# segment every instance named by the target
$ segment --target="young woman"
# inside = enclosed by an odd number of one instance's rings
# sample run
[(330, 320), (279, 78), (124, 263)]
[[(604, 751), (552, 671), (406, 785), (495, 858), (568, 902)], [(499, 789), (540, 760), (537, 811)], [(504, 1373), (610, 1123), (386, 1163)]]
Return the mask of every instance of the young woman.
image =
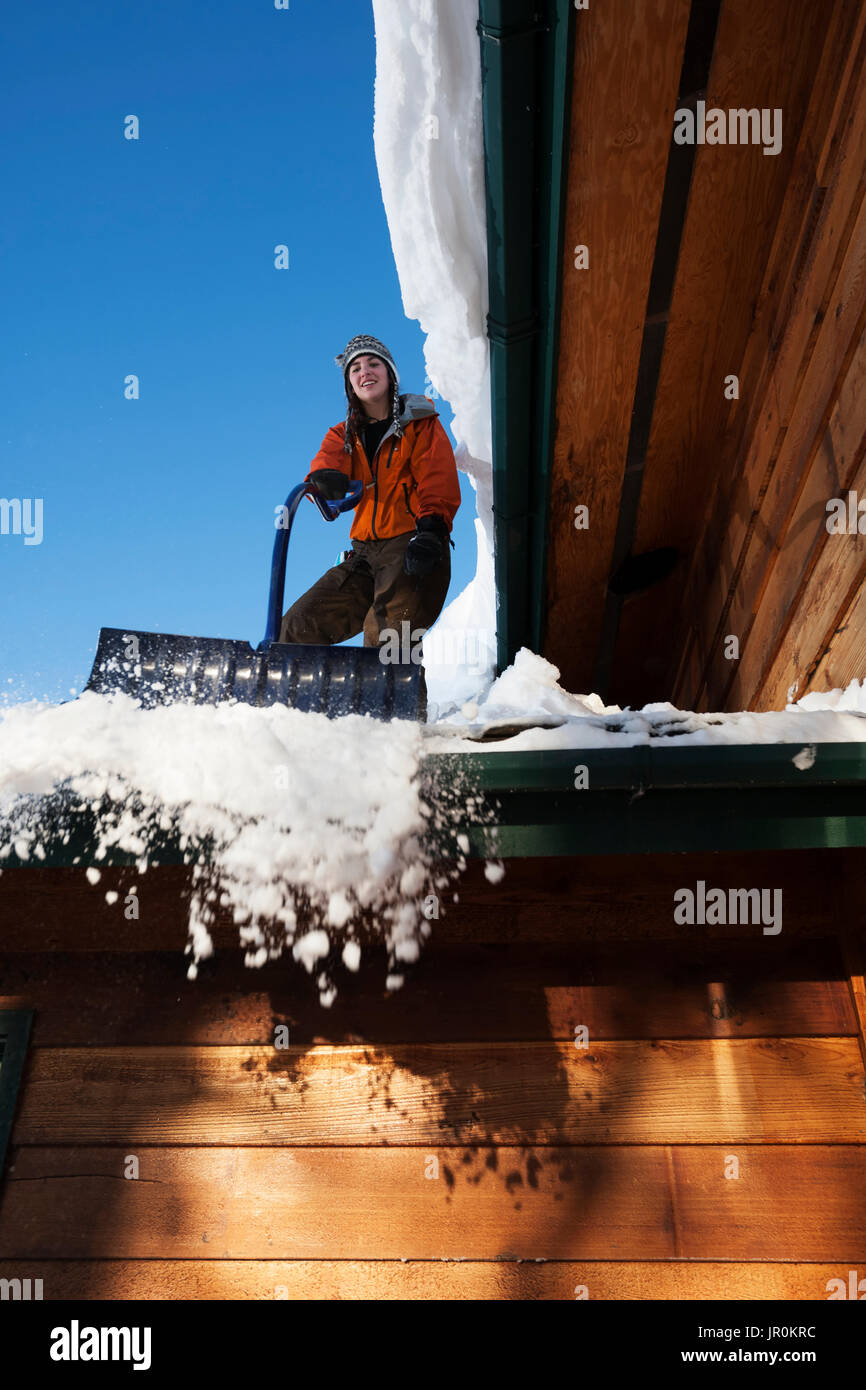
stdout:
[(326, 499), (337, 500), (345, 497), (350, 479), (366, 484), (350, 530), (353, 546), (347, 559), (330, 570), (290, 607), (283, 619), (279, 641), (308, 644), (337, 644), (363, 631), (365, 645), (374, 646), (406, 631), (400, 624), (409, 622), (413, 641), (436, 620), (444, 604), (450, 580), (450, 533), (452, 520), (460, 504), (460, 490), (452, 447), (431, 401), (422, 395), (399, 395), (399, 373), (387, 348), (373, 336), (354, 337), (336, 360), (343, 370), (348, 406), (346, 421), (330, 428), (307, 476)]

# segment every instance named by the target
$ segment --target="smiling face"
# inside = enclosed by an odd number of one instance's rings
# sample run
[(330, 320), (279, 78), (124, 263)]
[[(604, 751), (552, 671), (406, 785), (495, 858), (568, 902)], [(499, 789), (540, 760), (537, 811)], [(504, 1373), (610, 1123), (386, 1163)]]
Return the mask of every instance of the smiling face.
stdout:
[(348, 376), (350, 385), (367, 413), (375, 418), (385, 418), (389, 412), (390, 404), (391, 385), (387, 366), (379, 357), (372, 355), (363, 355), (354, 359), (350, 366)]

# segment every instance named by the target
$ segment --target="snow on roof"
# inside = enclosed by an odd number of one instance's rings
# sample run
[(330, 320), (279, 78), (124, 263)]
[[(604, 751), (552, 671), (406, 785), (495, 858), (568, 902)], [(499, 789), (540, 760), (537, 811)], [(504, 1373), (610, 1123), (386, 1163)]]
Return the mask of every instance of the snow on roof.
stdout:
[(431, 5), (428, 0), (373, 0), (377, 60), (374, 143), (384, 203), (406, 315), (419, 321), (425, 336), (424, 354), (432, 391), (451, 405), (458, 467), (470, 478), (476, 494), (476, 576), (446, 608), (424, 644), (429, 698), (442, 708), (464, 700), (493, 678), (496, 638), (492, 497), (492, 435), (489, 346), (487, 336), (488, 274), (482, 98), (477, 0), (449, 0), (448, 5)]
[[(846, 690), (809, 694), (783, 711), (719, 713), (684, 712), (667, 702), (652, 703), (639, 710), (623, 709), (618, 705), (606, 706), (597, 695), (573, 695), (559, 685), (559, 670), (549, 662), (523, 648), (511, 665), (477, 701), (469, 700), (426, 729), (426, 752), (517, 751), (628, 747), (663, 738), (665, 747), (720, 744), (799, 743), (806, 745), (866, 741), (866, 681), (853, 680)], [(521, 731), (492, 744), (478, 741), (498, 729), (526, 725)]]
[[(104, 696), (87, 692), (62, 706), (30, 703), (7, 707), (0, 716), (0, 863), (12, 853), (38, 867), (57, 829), (50, 797), (59, 790), (84, 814), (96, 819), (87, 878), (113, 848), (131, 852), (146, 871), (157, 837), (173, 833), (192, 866), (196, 890), (190, 911), (190, 974), (211, 951), (210, 927), (220, 900), (233, 912), (250, 965), (261, 965), (289, 948), (315, 978), (324, 1004), (334, 997), (334, 984), (322, 959), (340, 947), (350, 968), (357, 968), (365, 922), (387, 944), (392, 984), (401, 963), (414, 960), (429, 929), (425, 901), (445, 889), (450, 873), (435, 867), (425, 837), (428, 826), (459, 821), (461, 806), (443, 794), (434, 808), (425, 804), (418, 776), (421, 742), (418, 725), (404, 721), (386, 723), (355, 715), (336, 720), (279, 706), (255, 708), (239, 703), (214, 706), (177, 705), (145, 710), (128, 695)], [(466, 865), (458, 852), (454, 871)]]

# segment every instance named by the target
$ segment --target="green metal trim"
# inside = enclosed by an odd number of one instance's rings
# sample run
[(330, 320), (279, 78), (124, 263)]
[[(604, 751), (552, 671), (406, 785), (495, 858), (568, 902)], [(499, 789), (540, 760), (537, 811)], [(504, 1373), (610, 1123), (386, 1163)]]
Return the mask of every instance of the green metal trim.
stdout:
[[(641, 745), (629, 748), (443, 755), (431, 760), (439, 786), (466, 784), (478, 796), (479, 812), (464, 828), (472, 855), (509, 857), (570, 856), (583, 854), (769, 850), (866, 847), (866, 744), (817, 744), (813, 766), (799, 770), (793, 760), (804, 748), (800, 743), (676, 748)], [(575, 787), (577, 768), (586, 769), (585, 786)]]
[(547, 538), (547, 520), (555, 394), (564, 201), (563, 187), (569, 117), (573, 18), (572, 0), (479, 0), (486, 187), (493, 448), (494, 555), (498, 604), (497, 623), (498, 666), (509, 665), (520, 646), (541, 647)]
[(2, 1183), (7, 1147), (12, 1128), (17, 1098), (27, 1050), (33, 1014), (33, 1010), (0, 1010), (0, 1183)]
[(866, 743), (815, 744), (813, 766), (800, 769), (793, 760), (803, 752), (804, 743), (781, 744), (711, 745), (671, 747), (664, 738), (628, 747), (442, 754), (431, 759), (453, 779), (470, 774), (480, 790), (501, 792), (542, 790), (554, 792), (573, 788), (576, 765), (587, 767), (589, 791), (620, 790), (677, 789), (686, 792), (709, 788), (751, 789), (756, 788), (812, 788), (845, 785), (861, 791), (866, 815)]
[[(866, 848), (866, 816), (857, 814), (864, 802), (861, 795), (806, 800), (803, 793), (767, 791), (751, 797), (726, 790), (687, 799), (678, 794), (655, 791), (636, 802), (608, 793), (575, 807), (563, 798), (510, 798), (501, 805), (496, 829), (477, 824), (465, 828), (470, 857), (532, 858), (577, 857), (581, 855), (703, 853), (856, 848)], [(794, 795), (796, 806), (785, 801)]]
[[(542, 46), (542, 165), (539, 172), (540, 244), (538, 311), (540, 320), (535, 397), (538, 407), (536, 423), (536, 452), (532, 469), (533, 501), (531, 544), (529, 629), (526, 641), (521, 643), (540, 653), (544, 642), (547, 608), (546, 574), (549, 532), (550, 495), (555, 434), (566, 201), (571, 115), (575, 16), (572, 0), (556, 0), (552, 6), (551, 23)], [(508, 654), (509, 665), (518, 647)]]

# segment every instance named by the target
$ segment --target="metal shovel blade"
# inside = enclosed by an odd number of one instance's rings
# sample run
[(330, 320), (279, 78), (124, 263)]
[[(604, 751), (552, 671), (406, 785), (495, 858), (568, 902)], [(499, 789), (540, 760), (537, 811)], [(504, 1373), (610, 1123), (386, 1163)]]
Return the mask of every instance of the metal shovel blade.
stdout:
[(213, 704), (234, 700), (256, 706), (284, 704), (306, 712), (320, 712), (332, 718), (351, 713), (367, 714), (385, 721), (395, 718), (424, 721), (426, 714), (426, 691), (422, 668), (419, 664), (382, 662), (378, 648), (321, 646), (272, 643), (257, 651), (247, 642), (102, 628), (87, 690), (102, 694), (124, 693), (141, 701), (143, 708), (176, 703)]

